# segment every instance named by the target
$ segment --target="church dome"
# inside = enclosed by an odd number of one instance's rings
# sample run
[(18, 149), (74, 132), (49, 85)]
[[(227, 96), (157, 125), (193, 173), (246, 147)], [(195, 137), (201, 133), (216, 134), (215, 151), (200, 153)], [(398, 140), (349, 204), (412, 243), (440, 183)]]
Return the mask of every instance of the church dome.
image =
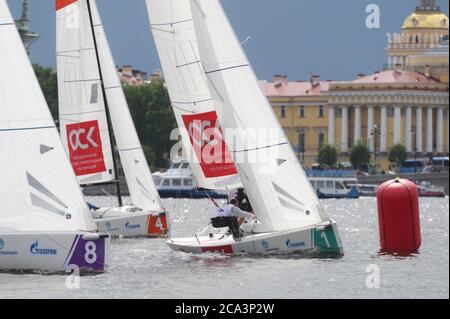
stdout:
[(405, 21), (403, 27), (404, 30), (413, 29), (449, 29), (449, 19), (444, 13), (440, 12), (415, 12), (408, 17)]

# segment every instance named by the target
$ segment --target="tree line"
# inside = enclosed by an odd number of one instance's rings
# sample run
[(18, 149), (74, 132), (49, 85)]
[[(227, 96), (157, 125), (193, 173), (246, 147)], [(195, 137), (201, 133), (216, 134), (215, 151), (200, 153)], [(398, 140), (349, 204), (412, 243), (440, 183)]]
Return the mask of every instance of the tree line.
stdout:
[[(376, 173), (376, 165), (373, 161), (372, 155), (367, 144), (362, 141), (358, 141), (352, 149), (350, 153), (350, 161), (354, 169), (361, 171), (367, 171), (374, 174)], [(320, 148), (318, 156), (318, 163), (321, 167), (330, 168), (335, 168), (339, 166), (338, 159), (338, 150), (335, 146), (325, 144)], [(388, 159), (395, 168), (400, 168), (407, 159), (407, 151), (404, 145), (400, 144), (392, 146), (388, 153)]]
[[(129, 86), (123, 87), (133, 120), (149, 164), (153, 171), (167, 168), (169, 165), (169, 160), (170, 149), (176, 141), (170, 141), (170, 134), (173, 129), (177, 127), (176, 122), (171, 106), (169, 95), (163, 81), (154, 81), (150, 84), (137, 87)], [(34, 64), (33, 67), (53, 117), (57, 123), (59, 118), (58, 107), (58, 95), (57, 74), (53, 69)]]

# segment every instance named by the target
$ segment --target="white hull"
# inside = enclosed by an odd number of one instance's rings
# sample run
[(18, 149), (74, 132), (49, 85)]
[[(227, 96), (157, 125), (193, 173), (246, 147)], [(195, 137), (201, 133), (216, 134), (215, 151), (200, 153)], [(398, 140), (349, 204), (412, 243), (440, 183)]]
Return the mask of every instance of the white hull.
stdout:
[(82, 273), (89, 272), (104, 272), (109, 264), (110, 246), (110, 239), (108, 235), (104, 234), (81, 232), (50, 232), (46, 233), (36, 232), (14, 232), (0, 231), (0, 270), (5, 271), (33, 271)]
[(126, 206), (127, 207), (109, 208), (111, 209), (103, 208), (96, 211), (93, 216), (99, 230), (99, 231), (107, 233), (112, 237), (163, 237), (167, 232), (168, 228), (166, 212), (159, 212), (143, 211), (134, 207)]
[(273, 254), (308, 253), (312, 254), (319, 253), (342, 255), (344, 254), (336, 223), (332, 222), (327, 224), (314, 227), (295, 230), (247, 235), (237, 241), (230, 235), (217, 234), (212, 237), (207, 236), (187, 238), (176, 238), (167, 240), (167, 243), (173, 250), (196, 254), (207, 253), (238, 254), (260, 254), (264, 255)]

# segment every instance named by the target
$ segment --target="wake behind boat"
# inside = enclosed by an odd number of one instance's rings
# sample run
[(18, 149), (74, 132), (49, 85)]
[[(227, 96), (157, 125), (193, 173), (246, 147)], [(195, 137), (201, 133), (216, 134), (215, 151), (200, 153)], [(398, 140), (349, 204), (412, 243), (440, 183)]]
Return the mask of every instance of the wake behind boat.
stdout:
[(69, 272), (77, 274), (84, 272), (104, 272), (109, 262), (109, 235), (97, 232), (97, 228), (91, 216), (64, 150), (55, 125), (8, 7), (5, 0), (0, 0), (0, 66), (2, 73), (0, 80), (0, 168), (0, 269), (7, 271), (32, 271)]
[[(164, 72), (172, 81), (167, 81), (169, 90), (176, 91), (177, 85), (183, 84), (183, 78), (197, 78), (199, 83), (208, 84), (203, 96), (205, 100), (195, 99), (194, 91), (182, 90), (186, 102), (179, 105), (171, 98), (174, 109), (183, 109), (187, 114), (181, 114), (180, 128), (184, 126), (186, 133), (182, 140), (198, 155), (202, 174), (211, 173), (214, 165), (233, 168), (239, 177), (258, 220), (239, 236), (242, 231), (230, 228), (233, 235), (224, 232), (218, 224), (207, 236), (197, 236), (190, 238), (170, 238), (166, 243), (174, 250), (195, 253), (215, 252), (232, 254), (245, 253), (281, 253), (302, 252), (344, 254), (336, 224), (325, 213), (317, 197), (259, 85), (247, 58), (228, 21), (219, 2), (215, 0), (192, 0), (176, 1), (158, 0), (147, 0), (147, 4), (153, 33)], [(220, 163), (204, 161), (201, 157), (213, 144), (223, 151), (213, 155)], [(202, 103), (208, 103), (215, 110), (205, 113), (200, 112)], [(228, 161), (223, 161), (230, 153), (234, 162), (231, 167)], [(270, 132), (270, 134), (245, 134), (246, 130), (253, 132)], [(204, 131), (209, 129), (215, 131), (213, 135)], [(244, 160), (238, 158), (242, 153), (246, 156)], [(250, 156), (257, 160), (250, 161)]]
[[(86, 187), (95, 185), (116, 184), (119, 207), (95, 209), (93, 216), (100, 230), (115, 236), (134, 237), (138, 236), (157, 237), (164, 236), (168, 229), (166, 213), (152, 179), (150, 170), (131, 116), (116, 70), (115, 65), (102, 24), (95, 0), (62, 1), (57, 0), (57, 60), (61, 137), (81, 186)], [(118, 179), (115, 151), (116, 147), (120, 157), (131, 199), (132, 205), (123, 205)], [(74, 12), (78, 12), (77, 27), (71, 24)]]

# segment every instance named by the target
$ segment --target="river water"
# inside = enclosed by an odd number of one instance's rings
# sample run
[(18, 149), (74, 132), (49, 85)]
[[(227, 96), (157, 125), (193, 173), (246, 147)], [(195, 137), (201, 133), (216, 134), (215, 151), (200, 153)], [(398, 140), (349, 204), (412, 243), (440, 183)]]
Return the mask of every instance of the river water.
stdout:
[[(441, 199), (420, 199), (422, 234), (422, 246), (419, 254), (407, 257), (382, 256), (377, 253), (379, 248), (376, 198), (362, 198), (358, 200), (328, 200), (322, 202), (331, 217), (338, 222), (346, 256), (340, 259), (306, 259), (287, 257), (272, 257), (256, 258), (213, 255), (193, 255), (171, 251), (162, 239), (113, 239), (111, 264), (108, 272), (100, 275), (81, 277), (78, 288), (67, 288), (65, 275), (28, 275), (0, 274), (0, 298), (177, 298), (341, 298), (449, 298), (449, 197)], [(190, 236), (208, 223), (208, 219), (214, 210), (208, 200), (169, 199), (164, 201), (165, 206), (171, 213), (173, 236)], [(108, 197), (90, 197), (90, 201), (103, 205), (110, 204)], [(376, 279), (379, 272), (379, 288)]]

